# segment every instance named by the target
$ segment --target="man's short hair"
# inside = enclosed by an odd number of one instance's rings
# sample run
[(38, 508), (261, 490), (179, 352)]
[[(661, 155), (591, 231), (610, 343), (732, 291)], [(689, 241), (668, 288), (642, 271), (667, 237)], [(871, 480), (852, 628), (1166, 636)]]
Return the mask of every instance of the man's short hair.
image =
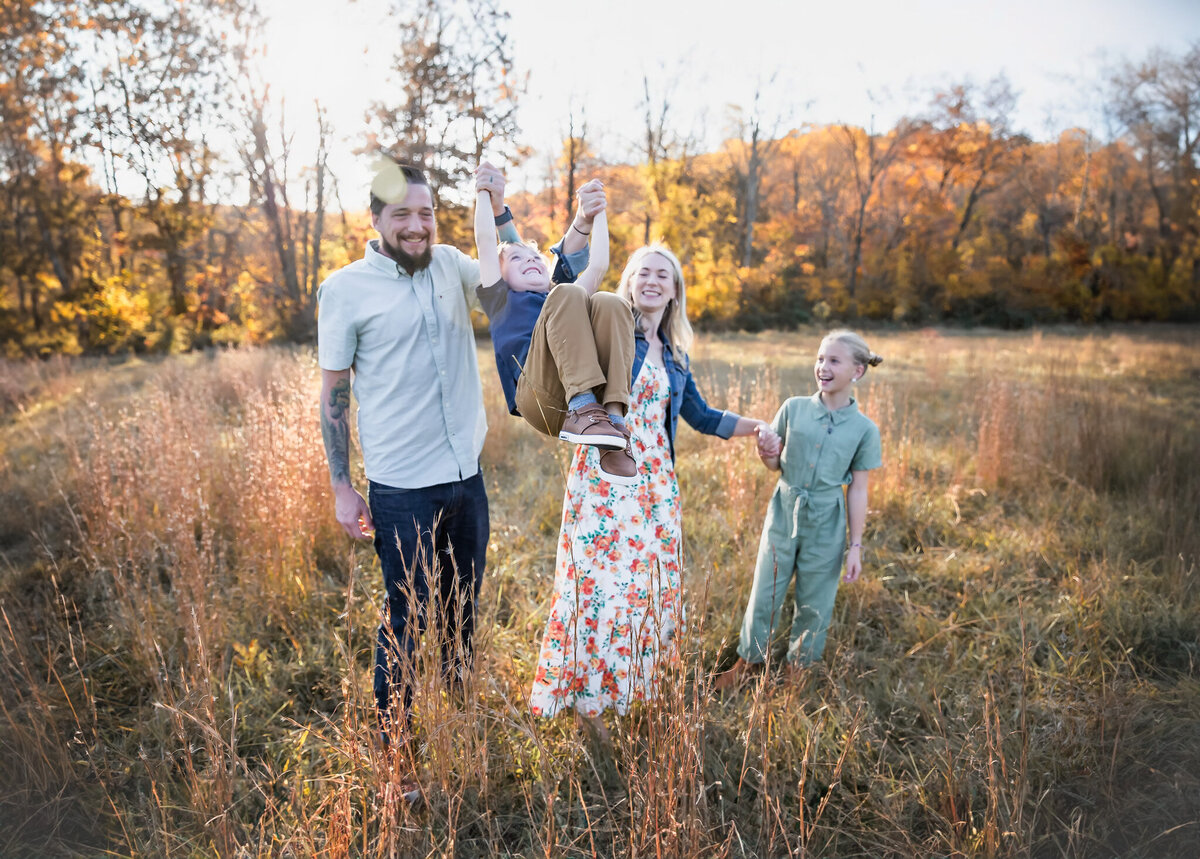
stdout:
[[(404, 163), (398, 163), (408, 185), (420, 185), (429, 186), (428, 180), (424, 173), (418, 168)], [(383, 200), (378, 197), (373, 193), (370, 193), (370, 210), (373, 216), (379, 216), (386, 204)]]

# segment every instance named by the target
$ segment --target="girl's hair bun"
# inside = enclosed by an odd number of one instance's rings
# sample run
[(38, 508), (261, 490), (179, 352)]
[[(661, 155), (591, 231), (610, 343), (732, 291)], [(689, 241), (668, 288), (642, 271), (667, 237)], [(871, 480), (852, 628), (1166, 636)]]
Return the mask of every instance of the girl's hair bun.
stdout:
[(840, 329), (831, 332), (824, 337), (823, 343), (829, 341), (840, 342), (849, 348), (855, 364), (872, 367), (877, 366), (883, 362), (883, 357), (871, 351), (861, 335), (846, 329)]

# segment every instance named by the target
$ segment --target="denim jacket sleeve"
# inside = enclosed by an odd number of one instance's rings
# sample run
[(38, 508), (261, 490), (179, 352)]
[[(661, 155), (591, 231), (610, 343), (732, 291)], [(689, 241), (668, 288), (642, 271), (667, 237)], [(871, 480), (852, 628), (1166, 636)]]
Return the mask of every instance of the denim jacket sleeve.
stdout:
[(565, 236), (550, 248), (556, 259), (556, 264), (551, 279), (553, 283), (565, 283), (574, 282), (579, 273), (586, 269), (589, 259), (589, 247), (585, 245), (583, 249), (571, 254), (564, 254), (562, 250)]
[(682, 402), (679, 414), (690, 425), (699, 432), (727, 439), (732, 436), (739, 416), (731, 412), (710, 408), (696, 386), (690, 369), (679, 368), (684, 376)]

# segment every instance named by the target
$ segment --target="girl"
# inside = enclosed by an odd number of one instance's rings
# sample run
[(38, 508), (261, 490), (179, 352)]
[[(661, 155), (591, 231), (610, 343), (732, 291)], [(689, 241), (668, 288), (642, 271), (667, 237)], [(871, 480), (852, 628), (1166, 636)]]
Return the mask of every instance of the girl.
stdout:
[(861, 571), (862, 538), (867, 508), (868, 471), (881, 466), (880, 434), (875, 424), (859, 411), (851, 391), (868, 367), (883, 362), (856, 332), (838, 330), (827, 335), (820, 346), (813, 369), (818, 390), (810, 397), (793, 397), (784, 402), (771, 425), (779, 443), (760, 446), (760, 456), (767, 467), (782, 474), (770, 501), (761, 539), (750, 598), (740, 633), (737, 663), (715, 681), (718, 690), (735, 686), (748, 670), (764, 662), (788, 587), (795, 576), (795, 609), (787, 660), (794, 666), (807, 665), (821, 658), (835, 599), (849, 521), (849, 545), (845, 560), (845, 582), (856, 581)]

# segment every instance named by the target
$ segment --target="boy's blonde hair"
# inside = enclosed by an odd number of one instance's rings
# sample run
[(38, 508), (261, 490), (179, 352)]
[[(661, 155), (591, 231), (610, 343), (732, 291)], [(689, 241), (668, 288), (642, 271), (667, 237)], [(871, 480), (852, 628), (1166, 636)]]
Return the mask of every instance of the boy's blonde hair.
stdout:
[(882, 356), (872, 352), (864, 339), (858, 333), (845, 329), (839, 329), (829, 333), (823, 338), (822, 343), (833, 341), (842, 343), (849, 348), (854, 363), (865, 368), (877, 366), (883, 362)]
[(498, 243), (498, 256), (500, 261), (504, 262), (505, 253), (508, 249), (519, 247), (524, 247), (532, 250), (542, 256), (544, 260), (549, 261), (547, 255), (542, 253), (536, 242), (532, 240), (518, 242), (502, 241)]
[[(632, 281), (647, 255), (658, 254), (664, 258), (672, 271), (675, 289), (675, 297), (671, 299), (663, 315), (660, 328), (671, 349), (675, 360), (683, 366), (687, 364), (687, 353), (694, 339), (694, 334), (686, 313), (686, 291), (681, 262), (664, 244), (656, 243), (641, 247), (632, 253), (622, 273), (617, 294), (632, 304)], [(639, 315), (635, 307), (635, 321)]]

